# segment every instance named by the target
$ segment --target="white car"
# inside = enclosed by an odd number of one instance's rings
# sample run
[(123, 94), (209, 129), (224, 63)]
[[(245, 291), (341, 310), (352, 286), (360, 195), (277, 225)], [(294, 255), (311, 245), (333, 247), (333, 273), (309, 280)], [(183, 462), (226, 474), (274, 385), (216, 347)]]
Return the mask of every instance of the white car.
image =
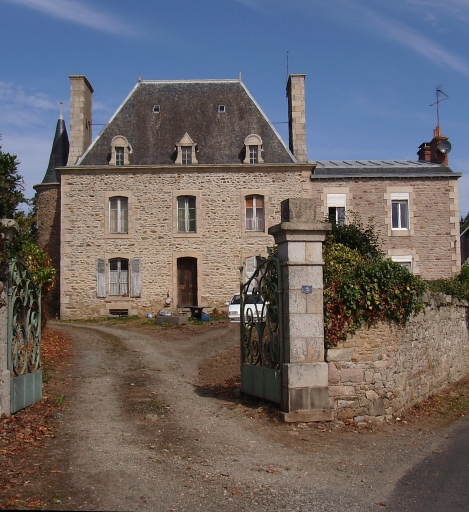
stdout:
[[(244, 315), (245, 321), (252, 314), (254, 321), (259, 317), (263, 317), (265, 307), (261, 296), (256, 294), (247, 294)], [(235, 322), (240, 322), (240, 294), (235, 294), (229, 303), (225, 303), (228, 305), (228, 317), (230, 321)]]

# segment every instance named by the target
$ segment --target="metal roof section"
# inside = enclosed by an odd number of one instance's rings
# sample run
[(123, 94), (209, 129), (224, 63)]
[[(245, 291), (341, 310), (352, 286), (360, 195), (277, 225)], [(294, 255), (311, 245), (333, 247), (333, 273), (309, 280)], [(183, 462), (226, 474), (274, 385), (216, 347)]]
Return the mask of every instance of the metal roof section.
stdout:
[(439, 164), (426, 161), (412, 160), (317, 160), (309, 163), (317, 165), (311, 175), (311, 179), (331, 179), (357, 177), (369, 178), (390, 177), (414, 177), (418, 178), (425, 177), (450, 177), (459, 178), (463, 174), (454, 172), (448, 167), (444, 167)]

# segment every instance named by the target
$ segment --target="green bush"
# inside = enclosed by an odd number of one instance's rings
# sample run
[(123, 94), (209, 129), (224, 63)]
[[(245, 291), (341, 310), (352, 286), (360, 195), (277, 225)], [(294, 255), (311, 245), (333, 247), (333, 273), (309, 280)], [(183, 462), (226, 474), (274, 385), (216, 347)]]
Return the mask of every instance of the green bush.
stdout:
[[(425, 284), (418, 276), (414, 276), (408, 269), (388, 259), (384, 259), (379, 240), (370, 222), (365, 229), (359, 220), (344, 226), (335, 225), (328, 236), (324, 248), (324, 315), (326, 348), (335, 346), (363, 325), (370, 325), (379, 320), (387, 320), (403, 323), (407, 322), (411, 315), (421, 307), (420, 297), (425, 288)], [(344, 243), (336, 243), (340, 239)]]
[(426, 281), (427, 286), (430, 291), (435, 292), (443, 293), (460, 299), (469, 300), (469, 264), (465, 263), (458, 274), (452, 278), (448, 279), (439, 279)]

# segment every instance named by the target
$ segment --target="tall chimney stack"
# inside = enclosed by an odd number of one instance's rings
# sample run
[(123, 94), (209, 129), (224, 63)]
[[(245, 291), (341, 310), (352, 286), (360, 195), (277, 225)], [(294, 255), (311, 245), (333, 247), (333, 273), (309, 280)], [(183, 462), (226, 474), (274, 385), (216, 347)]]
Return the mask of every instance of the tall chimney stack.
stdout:
[(90, 145), (92, 140), (92, 93), (94, 92), (92, 87), (85, 75), (70, 75), (70, 82), (71, 91), (70, 100), (70, 150), (67, 165), (75, 165), (79, 159)]
[(306, 163), (308, 160), (306, 144), (306, 128), (305, 105), (305, 74), (293, 74), (289, 76), (287, 87), (289, 123), (289, 146), (291, 151), (294, 155), (299, 163)]

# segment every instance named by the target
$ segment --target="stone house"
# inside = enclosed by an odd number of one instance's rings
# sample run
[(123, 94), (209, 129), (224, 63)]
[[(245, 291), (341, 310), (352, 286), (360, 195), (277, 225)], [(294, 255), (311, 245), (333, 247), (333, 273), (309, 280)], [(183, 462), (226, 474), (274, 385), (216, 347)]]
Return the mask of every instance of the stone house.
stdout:
[(238, 289), (240, 264), (246, 273), (252, 272), (256, 256), (274, 243), (267, 229), (280, 221), (280, 201), (292, 197), (315, 198), (317, 219), (329, 214), (342, 223), (348, 210), (357, 211), (365, 219), (371, 216), (384, 237), (386, 254), (425, 278), (448, 277), (460, 267), (458, 225), (459, 219), (457, 173), (452, 172), (438, 148), (439, 141), (447, 139), (435, 132), (433, 142), (420, 145), (418, 161), (307, 161), (304, 75), (290, 75), (287, 86), (290, 141), (288, 148), (240, 78), (233, 80), (139, 81), (94, 141), (91, 136), (93, 89), (84, 75), (71, 77), (70, 146), (66, 163), (64, 155), (66, 128), (60, 116), (49, 167), (41, 184), (36, 185), (40, 242), (60, 264), (60, 299), (54, 304), (62, 319), (120, 314), (143, 314), (193, 305), (221, 308)]

